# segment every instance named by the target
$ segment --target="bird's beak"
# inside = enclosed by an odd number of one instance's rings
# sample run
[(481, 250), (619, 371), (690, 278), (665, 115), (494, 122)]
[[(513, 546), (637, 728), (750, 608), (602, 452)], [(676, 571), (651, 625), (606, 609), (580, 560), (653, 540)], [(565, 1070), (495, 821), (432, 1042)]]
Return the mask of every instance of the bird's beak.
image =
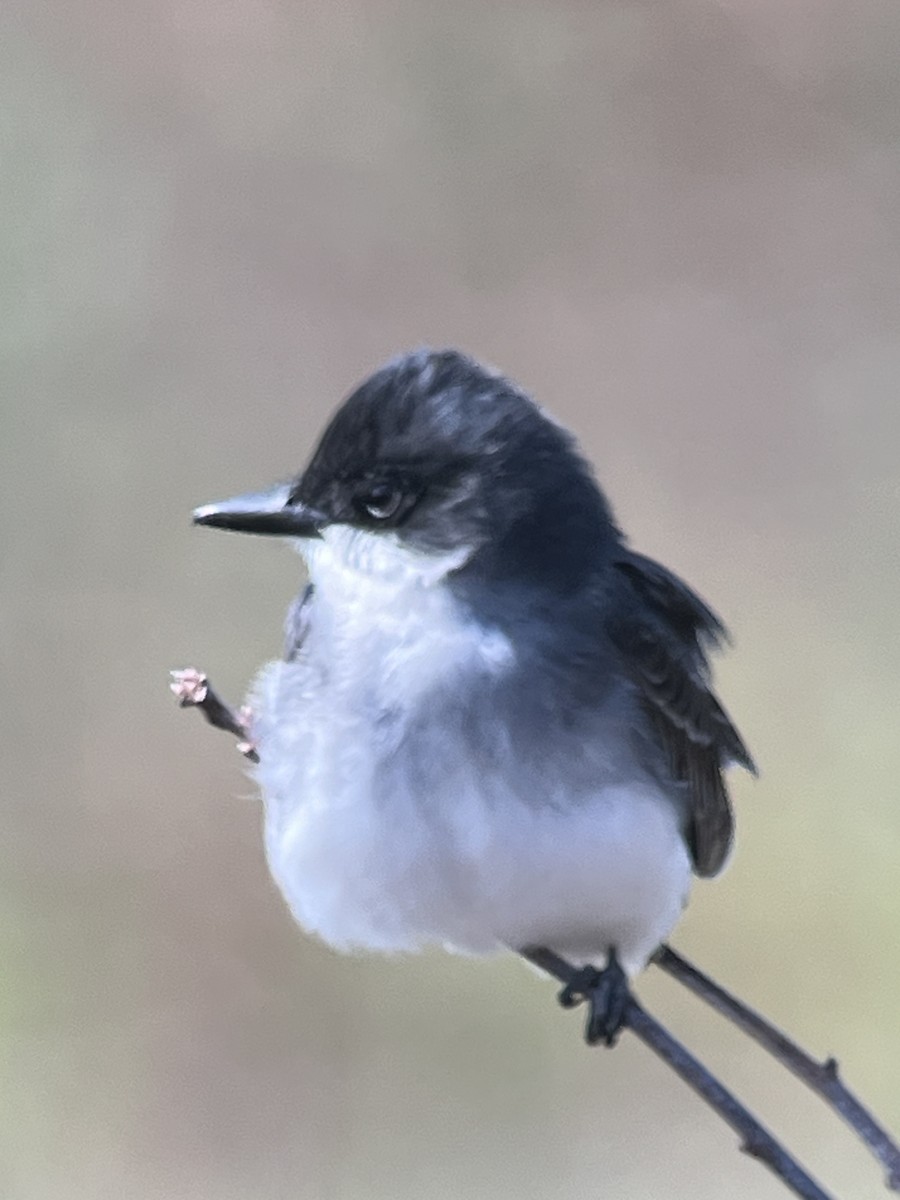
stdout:
[(221, 502), (205, 505), (194, 510), (193, 523), (232, 531), (288, 537), (309, 538), (318, 537), (327, 517), (301, 502), (291, 501), (290, 485), (281, 485), (266, 492), (245, 494)]

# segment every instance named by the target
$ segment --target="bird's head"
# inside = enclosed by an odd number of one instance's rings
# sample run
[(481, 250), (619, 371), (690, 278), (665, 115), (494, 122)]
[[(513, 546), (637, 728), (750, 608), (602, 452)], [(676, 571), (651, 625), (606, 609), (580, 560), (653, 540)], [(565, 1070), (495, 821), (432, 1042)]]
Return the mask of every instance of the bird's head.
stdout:
[(306, 556), (315, 555), (314, 539), (352, 541), (361, 562), (390, 561), (403, 554), (436, 576), (464, 570), (485, 576), (554, 577), (560, 586), (617, 535), (607, 504), (571, 436), (508, 379), (455, 350), (417, 350), (389, 362), (354, 390), (329, 423), (306, 469), (287, 485), (196, 509), (193, 521), (202, 525), (304, 540)]

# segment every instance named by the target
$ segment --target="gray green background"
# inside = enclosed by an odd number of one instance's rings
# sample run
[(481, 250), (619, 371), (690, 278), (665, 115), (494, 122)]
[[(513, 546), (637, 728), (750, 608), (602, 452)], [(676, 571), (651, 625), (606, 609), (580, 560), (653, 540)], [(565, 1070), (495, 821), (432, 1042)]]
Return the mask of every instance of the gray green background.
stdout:
[[(0, 630), (4, 687), (0, 875), (0, 1195), (14, 1200), (413, 1200), (780, 1197), (785, 1194), (683, 1086), (626, 1035), (615, 1053), (585, 1050), (578, 1018), (556, 1010), (552, 986), (511, 961), (338, 959), (294, 929), (263, 867), (258, 806), (229, 740), (176, 708), (165, 687), (169, 667), (199, 664), (236, 700), (259, 664), (279, 651), (281, 614), (299, 579), (299, 562), (280, 546), (190, 530), (192, 506), (291, 474), (340, 396), (386, 356), (415, 343), (459, 344), (509, 370), (580, 435), (637, 546), (683, 573), (729, 620), (737, 645), (718, 671), (722, 691), (763, 768), (760, 782), (735, 778), (740, 843), (727, 875), (699, 888), (674, 943), (820, 1053), (838, 1053), (849, 1078), (888, 1122), (900, 1128), (900, 747), (900, 551), (900, 12), (894, 0), (672, 0), (668, 3), (292, 3), (288, 0), (5, 0), (0, 13), (0, 344), (2, 348)], [(883, 1195), (879, 1171), (811, 1097), (653, 971), (639, 985), (645, 1003), (709, 1060), (842, 1198)]]

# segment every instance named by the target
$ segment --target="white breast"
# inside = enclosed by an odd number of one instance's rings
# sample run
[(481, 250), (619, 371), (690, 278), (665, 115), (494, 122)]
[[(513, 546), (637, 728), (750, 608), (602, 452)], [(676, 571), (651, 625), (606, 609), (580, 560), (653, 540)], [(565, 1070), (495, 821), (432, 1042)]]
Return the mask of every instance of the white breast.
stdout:
[[(485, 629), (463, 614), (440, 579), (463, 562), (466, 554), (425, 559), (380, 536), (333, 526), (321, 541), (303, 545), (316, 590), (308, 633), (297, 660), (266, 667), (252, 696), (261, 760), (257, 773), (266, 804), (266, 849), (272, 873), (299, 923), (338, 948), (410, 950), (435, 942), (474, 953), (540, 943), (584, 960), (602, 956), (613, 943), (628, 969), (637, 970), (675, 923), (687, 893), (691, 869), (674, 807), (646, 783), (599, 787), (595, 794), (565, 797), (565, 763), (521, 794), (509, 784), (516, 748), (504, 736), (502, 712), (497, 714), (496, 755), (487, 768), (475, 762), (458, 735), (460, 699), (515, 668), (515, 649), (499, 631)], [(417, 737), (406, 737), (414, 718)]]
[(462, 565), (469, 553), (464, 549), (440, 556), (416, 555), (388, 535), (374, 535), (341, 525), (326, 529), (322, 539), (301, 544), (316, 591), (314, 616), (309, 641), (309, 661), (318, 667), (333, 698), (336, 691), (356, 708), (361, 700), (369, 721), (378, 713), (408, 707), (440, 681), (459, 671), (502, 670), (513, 661), (512, 649), (505, 637), (463, 618), (448, 591), (439, 584), (446, 574)]

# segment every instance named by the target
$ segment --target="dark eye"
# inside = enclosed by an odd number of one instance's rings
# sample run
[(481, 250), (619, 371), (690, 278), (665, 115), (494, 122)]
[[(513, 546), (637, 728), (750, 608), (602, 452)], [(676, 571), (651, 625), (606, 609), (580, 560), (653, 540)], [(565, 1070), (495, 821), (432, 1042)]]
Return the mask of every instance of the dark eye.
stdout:
[(372, 486), (357, 496), (355, 502), (360, 512), (377, 521), (386, 521), (397, 514), (404, 500), (404, 493), (399, 489), (387, 484), (380, 484)]

